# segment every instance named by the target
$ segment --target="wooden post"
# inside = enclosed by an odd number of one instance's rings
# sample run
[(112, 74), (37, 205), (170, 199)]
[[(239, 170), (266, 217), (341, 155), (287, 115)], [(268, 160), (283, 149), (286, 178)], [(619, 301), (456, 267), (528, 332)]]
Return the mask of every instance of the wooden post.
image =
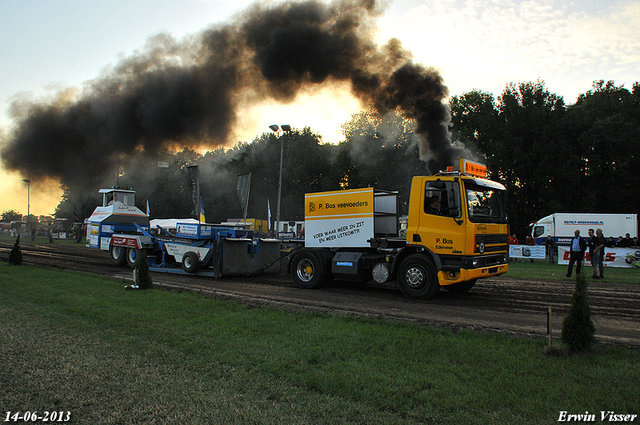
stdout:
[(553, 346), (552, 345), (552, 332), (551, 323), (552, 307), (550, 306), (548, 307), (547, 318), (547, 327), (549, 343), (549, 347)]

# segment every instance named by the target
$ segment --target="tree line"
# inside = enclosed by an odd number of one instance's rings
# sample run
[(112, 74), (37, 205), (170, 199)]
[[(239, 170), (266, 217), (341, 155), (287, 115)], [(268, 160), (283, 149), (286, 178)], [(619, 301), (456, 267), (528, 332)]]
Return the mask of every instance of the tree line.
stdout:
[(591, 90), (580, 95), (575, 104), (566, 106), (562, 97), (549, 92), (543, 82), (509, 84), (497, 99), (487, 92), (473, 91), (451, 99), (453, 129), (459, 138), (469, 146), (475, 146), (485, 159), (494, 179), (504, 182), (509, 191), (509, 222), (513, 231), (521, 235), (532, 221), (556, 212), (615, 213), (638, 213), (640, 200), (636, 195), (639, 174), (638, 156), (640, 152), (640, 83), (636, 82), (630, 90), (601, 80), (594, 82)]
[[(357, 188), (369, 186), (399, 191), (401, 202), (408, 207), (408, 193), (412, 176), (426, 173), (426, 164), (419, 159), (418, 148), (412, 126), (397, 115), (380, 118), (363, 111), (342, 127), (348, 139), (340, 144), (322, 143), (322, 137), (307, 127), (277, 134), (265, 133), (250, 142), (239, 143), (230, 149), (219, 148), (202, 154), (188, 148), (178, 152), (166, 151), (153, 157), (142, 154), (125, 158), (118, 177), (104, 186), (132, 187), (137, 193), (137, 205), (144, 211), (148, 200), (151, 218), (187, 217), (195, 216), (187, 167), (197, 165), (199, 172), (199, 188), (208, 222), (220, 222), (244, 216), (237, 190), (238, 175), (251, 173), (248, 213), (249, 218), (267, 219), (269, 204), (273, 221), (276, 216), (279, 174), (280, 144), (284, 146), (281, 221), (304, 220), (304, 193)], [(63, 200), (57, 207), (56, 216), (72, 217), (74, 208), (80, 218), (87, 218), (101, 201), (96, 187), (92, 193), (80, 193), (71, 187), (63, 187)]]
[[(592, 89), (580, 95), (575, 104), (566, 105), (562, 97), (550, 92), (542, 81), (508, 84), (499, 97), (479, 89), (450, 98), (451, 130), (454, 141), (463, 143), (476, 159), (487, 164), (492, 178), (505, 184), (508, 189), (508, 217), (512, 231), (523, 237), (530, 222), (555, 212), (634, 213), (640, 209), (640, 199), (636, 198), (640, 144), (640, 82), (629, 89), (602, 80), (594, 82)], [(238, 174), (252, 174), (248, 216), (266, 220), (268, 202), (275, 220), (281, 143), (284, 147), (281, 221), (304, 219), (304, 193), (370, 187), (399, 191), (402, 215), (407, 213), (411, 176), (428, 174), (426, 165), (419, 157), (417, 138), (412, 124), (396, 114), (380, 117), (370, 112), (360, 112), (343, 125), (344, 140), (337, 144), (323, 143), (322, 137), (308, 128), (279, 133), (264, 133), (250, 142), (242, 142), (229, 149), (220, 148), (202, 153), (187, 149), (178, 152), (164, 151), (153, 156), (142, 153), (123, 158), (121, 167), (108, 185), (130, 186), (136, 190), (138, 206), (144, 210), (148, 201), (152, 218), (188, 217), (195, 213), (186, 166), (199, 165), (200, 191), (204, 203), (207, 222), (219, 222), (243, 216), (236, 188)], [(56, 217), (85, 219), (101, 201), (95, 187), (91, 192), (79, 187), (63, 187), (63, 198), (55, 212)]]

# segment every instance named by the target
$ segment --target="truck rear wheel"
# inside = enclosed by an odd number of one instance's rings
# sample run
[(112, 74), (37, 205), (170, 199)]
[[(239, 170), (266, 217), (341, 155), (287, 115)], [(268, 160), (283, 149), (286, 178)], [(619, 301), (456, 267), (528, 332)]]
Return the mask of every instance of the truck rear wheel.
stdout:
[(199, 266), (199, 260), (198, 255), (194, 252), (190, 251), (185, 253), (182, 260), (182, 267), (185, 272), (190, 273), (194, 273), (198, 270)]
[(112, 260), (116, 265), (121, 266), (125, 265), (127, 263), (126, 248), (125, 248), (118, 246), (111, 246), (110, 251), (110, 255)]
[(140, 249), (136, 248), (128, 248), (127, 251), (126, 256), (126, 260), (130, 268), (136, 268), (139, 263), (141, 255), (141, 253)]
[(452, 293), (463, 293), (469, 291), (475, 284), (477, 280), (478, 279), (474, 279), (468, 281), (456, 283), (451, 285), (443, 285), (442, 288)]
[(327, 277), (322, 275), (320, 260), (318, 258), (313, 252), (302, 252), (295, 256), (292, 262), (292, 274), (294, 282), (300, 287), (310, 289), (315, 288), (320, 286), (328, 280)]
[(413, 254), (404, 259), (401, 263), (398, 270), (398, 280), (399, 286), (404, 295), (410, 298), (423, 299), (427, 299), (433, 297), (439, 290), (440, 286), (437, 277), (435, 267), (431, 261), (419, 254)]

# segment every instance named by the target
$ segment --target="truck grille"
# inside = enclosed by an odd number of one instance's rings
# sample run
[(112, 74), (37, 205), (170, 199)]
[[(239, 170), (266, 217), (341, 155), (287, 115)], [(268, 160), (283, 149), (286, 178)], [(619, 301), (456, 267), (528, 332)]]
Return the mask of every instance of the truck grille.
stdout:
[(494, 234), (492, 235), (475, 235), (475, 239), (474, 250), (475, 253), (490, 253), (495, 252), (504, 251), (508, 250), (508, 234)]
[(476, 241), (477, 242), (483, 241), (486, 244), (498, 244), (502, 243), (507, 244), (508, 240), (508, 235), (506, 234), (498, 234), (494, 235), (475, 235)]
[(485, 246), (484, 253), (489, 253), (493, 252), (506, 251), (508, 247), (509, 246), (505, 244), (505, 245)]

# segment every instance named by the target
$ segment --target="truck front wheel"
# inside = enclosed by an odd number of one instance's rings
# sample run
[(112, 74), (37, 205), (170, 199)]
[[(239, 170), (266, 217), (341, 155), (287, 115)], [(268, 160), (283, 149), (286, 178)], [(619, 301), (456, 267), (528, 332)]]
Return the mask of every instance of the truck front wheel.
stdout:
[(404, 259), (401, 263), (398, 270), (398, 280), (399, 286), (404, 295), (410, 298), (423, 299), (427, 299), (432, 297), (438, 292), (440, 288), (435, 267), (432, 262), (423, 256), (418, 254), (413, 254)]
[(320, 286), (327, 280), (326, 277), (321, 274), (321, 268), (320, 261), (314, 253), (308, 252), (303, 252), (298, 254), (293, 258), (292, 265), (292, 276), (295, 283), (300, 287), (310, 289)]
[(121, 266), (125, 265), (127, 261), (126, 256), (126, 248), (125, 248), (118, 246), (112, 245), (110, 249), (110, 253), (112, 260), (116, 265)]

